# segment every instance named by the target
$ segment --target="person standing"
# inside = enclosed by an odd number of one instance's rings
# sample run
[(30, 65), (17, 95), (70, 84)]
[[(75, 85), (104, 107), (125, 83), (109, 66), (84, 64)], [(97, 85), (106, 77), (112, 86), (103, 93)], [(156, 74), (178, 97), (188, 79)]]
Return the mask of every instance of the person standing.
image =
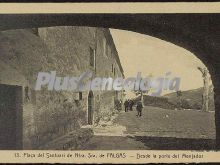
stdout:
[(132, 100), (130, 100), (129, 105), (130, 111), (134, 111), (133, 110), (134, 101)]
[(127, 99), (124, 103), (125, 108), (125, 112), (129, 111), (128, 110), (129, 103)]
[(140, 117), (142, 116), (142, 112), (143, 106), (141, 101), (139, 101), (138, 100), (136, 109), (138, 114), (136, 115)]

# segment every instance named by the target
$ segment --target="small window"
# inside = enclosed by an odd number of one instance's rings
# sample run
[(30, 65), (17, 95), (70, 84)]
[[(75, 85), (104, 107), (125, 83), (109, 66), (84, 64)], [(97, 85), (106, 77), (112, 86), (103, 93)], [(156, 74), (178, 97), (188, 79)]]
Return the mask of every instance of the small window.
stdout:
[(95, 60), (96, 62), (95, 56), (96, 52), (95, 54), (95, 49), (92, 49), (90, 46), (90, 66), (95, 68)]
[(79, 92), (79, 100), (82, 100), (82, 92)]
[(95, 40), (96, 36), (96, 30), (94, 30), (93, 33), (93, 37)]
[(114, 77), (116, 74), (116, 69), (114, 67)]
[(114, 64), (112, 64), (112, 74), (114, 71)]

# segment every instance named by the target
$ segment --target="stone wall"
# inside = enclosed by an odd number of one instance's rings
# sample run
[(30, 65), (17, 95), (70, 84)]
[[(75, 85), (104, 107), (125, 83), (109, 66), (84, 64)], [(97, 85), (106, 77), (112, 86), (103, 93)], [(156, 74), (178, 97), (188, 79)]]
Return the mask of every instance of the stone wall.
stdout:
[[(23, 149), (36, 149), (45, 145), (50, 141), (64, 135), (69, 132), (79, 130), (82, 125), (88, 124), (88, 91), (82, 93), (82, 100), (79, 99), (79, 93), (75, 92), (48, 91), (44, 89), (40, 91), (35, 91), (34, 89), (38, 72), (43, 71), (43, 72), (56, 71), (58, 76), (78, 76), (82, 73), (89, 70), (93, 71), (96, 75), (105, 77), (112, 76), (112, 63), (118, 65), (115, 56), (114, 43), (108, 38), (110, 33), (108, 29), (84, 27), (51, 27), (47, 28), (41, 28), (36, 32), (28, 29), (24, 30), (18, 30), (4, 31), (0, 33), (0, 83), (4, 84), (22, 86), (23, 90), (23, 95), (21, 96), (23, 100)], [(94, 107), (93, 118), (94, 124), (99, 122), (103, 115), (110, 115), (114, 110), (114, 91), (98, 91), (94, 93)], [(96, 68), (90, 66), (90, 49), (96, 50)], [(103, 55), (104, 51), (103, 38), (106, 38), (106, 43), (110, 45), (110, 49), (108, 50), (106, 55)], [(118, 74), (122, 71), (117, 70)]]

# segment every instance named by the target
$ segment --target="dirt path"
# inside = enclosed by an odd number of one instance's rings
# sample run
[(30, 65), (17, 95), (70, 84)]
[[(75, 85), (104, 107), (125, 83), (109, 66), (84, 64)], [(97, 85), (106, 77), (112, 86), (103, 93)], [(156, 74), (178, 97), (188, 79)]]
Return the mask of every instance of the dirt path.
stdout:
[(122, 149), (124, 150), (147, 149), (213, 149), (214, 147), (215, 130), (214, 121), (214, 113), (201, 112), (191, 111), (181, 111), (167, 110), (159, 108), (151, 107), (146, 107), (143, 111), (143, 117), (136, 117), (136, 111), (122, 112), (111, 122), (107, 123), (104, 127), (96, 127), (92, 130), (94, 130), (95, 136), (82, 148), (88, 150), (118, 150)]

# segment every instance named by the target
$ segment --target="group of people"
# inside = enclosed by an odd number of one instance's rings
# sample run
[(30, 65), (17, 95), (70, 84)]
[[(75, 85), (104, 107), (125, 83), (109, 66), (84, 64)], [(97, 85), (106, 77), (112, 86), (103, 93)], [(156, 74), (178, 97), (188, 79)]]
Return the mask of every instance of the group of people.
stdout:
[[(125, 111), (126, 112), (130, 111), (128, 110), (133, 111), (134, 101), (132, 100), (127, 99), (127, 101), (126, 99), (124, 103)], [(135, 116), (141, 117), (142, 116), (142, 112), (143, 106), (141, 101), (138, 101), (137, 104), (136, 108), (137, 112), (137, 115)]]
[(125, 110), (125, 112), (128, 112), (129, 110), (132, 111), (133, 109), (134, 102), (135, 101), (131, 100), (127, 99), (129, 100), (125, 100), (124, 104)]

